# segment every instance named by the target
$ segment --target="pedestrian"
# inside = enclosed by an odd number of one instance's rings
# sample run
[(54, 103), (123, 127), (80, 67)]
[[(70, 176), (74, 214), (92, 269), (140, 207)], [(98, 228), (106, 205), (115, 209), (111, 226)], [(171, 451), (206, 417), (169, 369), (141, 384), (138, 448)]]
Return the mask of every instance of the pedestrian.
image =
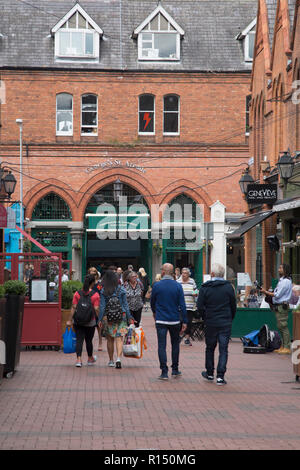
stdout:
[(277, 327), (281, 335), (282, 339), (282, 346), (279, 350), (275, 350), (280, 354), (291, 354), (290, 345), (291, 341), (288, 327), (288, 323), (289, 301), (291, 297), (292, 293), (292, 289), (291, 270), (289, 265), (285, 264), (280, 264), (278, 271), (280, 278), (276, 287), (273, 292), (268, 291), (263, 288), (262, 287), (261, 292), (271, 298), (272, 304), (274, 308), (277, 323)]
[(139, 327), (141, 319), (142, 312), (143, 306), (143, 287), (142, 283), (138, 280), (138, 276), (135, 271), (131, 271), (128, 276), (128, 279), (124, 286), (126, 293), (127, 300), (129, 307), (131, 316), (134, 318), (135, 327)]
[(175, 277), (177, 281), (181, 276), (181, 271), (179, 267), (176, 267), (175, 270)]
[[(88, 274), (93, 275), (95, 278), (95, 283), (93, 287), (93, 292), (98, 293), (100, 300), (100, 293), (102, 286), (100, 282), (100, 276), (99, 272), (96, 267), (90, 267), (88, 271)], [(98, 351), (102, 351), (102, 343), (103, 339), (102, 338), (103, 330), (98, 323), (96, 326), (97, 331), (98, 335)]]
[(259, 308), (260, 306), (258, 299), (257, 293), (256, 289), (251, 289), (248, 297), (247, 298), (245, 306), (247, 308)]
[(232, 322), (236, 312), (236, 301), (234, 289), (229, 281), (224, 280), (225, 268), (219, 264), (214, 264), (211, 269), (211, 280), (203, 284), (200, 289), (197, 304), (198, 310), (204, 321), (205, 340), (206, 344), (205, 361), (206, 370), (202, 372), (203, 378), (209, 381), (214, 381), (214, 355), (217, 344), (219, 344), (219, 358), (217, 368), (217, 385), (224, 385), (227, 383), (224, 377), (226, 372), (228, 357), (228, 346), (231, 334)]
[(192, 323), (195, 313), (197, 309), (196, 301), (198, 294), (197, 286), (194, 280), (190, 276), (190, 272), (189, 268), (182, 268), (181, 274), (181, 278), (176, 281), (182, 286), (184, 293), (184, 297), (186, 306), (188, 321), (186, 330), (184, 335), (185, 339), (184, 344), (189, 346), (193, 346), (190, 340), (191, 333)]
[[(166, 263), (161, 268), (162, 277), (161, 281), (155, 282), (152, 289), (151, 302), (151, 307), (155, 320), (158, 343), (158, 352), (161, 374), (158, 378), (161, 380), (168, 380), (168, 372), (166, 346), (167, 340), (167, 333), (169, 332), (171, 340), (172, 370), (172, 377), (176, 378), (182, 376), (179, 367), (180, 335), (185, 331), (187, 324), (186, 305), (185, 307), (184, 294), (181, 285), (174, 280), (173, 275), (174, 268), (172, 264)], [(182, 327), (180, 321), (183, 320)]]
[[(124, 337), (127, 333), (129, 324), (133, 324), (134, 320), (131, 316), (126, 297), (126, 293), (124, 287), (119, 284), (118, 278), (115, 272), (107, 270), (102, 280), (102, 288), (100, 294), (100, 311), (99, 320), (100, 324), (104, 329), (105, 335), (107, 339), (107, 348), (109, 359), (108, 366), (122, 369), (121, 360), (123, 349), (123, 343)], [(117, 312), (119, 319), (110, 321), (110, 315)], [(116, 342), (117, 358), (115, 363), (114, 361), (114, 345)]]
[(148, 276), (144, 268), (142, 267), (141, 267), (138, 272), (138, 278), (141, 282), (143, 286), (143, 294), (142, 296), (143, 300), (144, 305), (145, 303), (145, 297), (150, 285), (149, 277)]
[(117, 270), (117, 274), (120, 282), (123, 286), (123, 281), (122, 277), (123, 271), (122, 267), (118, 267)]
[(89, 274), (85, 278), (83, 288), (81, 291), (76, 291), (73, 298), (72, 306), (69, 321), (67, 321), (67, 326), (72, 326), (72, 322), (73, 320), (76, 337), (76, 352), (77, 358), (76, 367), (82, 367), (82, 352), (84, 340), (85, 340), (88, 357), (87, 365), (93, 365), (96, 361), (97, 357), (93, 355), (93, 339), (98, 317), (100, 299), (98, 293), (93, 292), (93, 288), (95, 283), (95, 277)]
[(128, 277), (131, 271), (127, 269), (127, 270), (124, 271), (122, 275), (122, 281), (121, 279), (122, 285), (125, 285), (126, 282), (128, 282)]

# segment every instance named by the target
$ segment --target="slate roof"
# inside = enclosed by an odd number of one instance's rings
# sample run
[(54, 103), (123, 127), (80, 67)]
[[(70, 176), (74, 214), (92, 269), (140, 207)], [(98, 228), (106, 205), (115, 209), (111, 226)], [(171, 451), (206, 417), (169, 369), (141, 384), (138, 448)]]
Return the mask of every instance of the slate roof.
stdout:
[(147, 63), (138, 61), (137, 41), (131, 38), (132, 33), (157, 6), (157, 0), (84, 0), (79, 3), (105, 33), (100, 45), (100, 62), (86, 64), (56, 63), (54, 57), (54, 39), (50, 34), (50, 30), (75, 4), (75, 0), (38, 0), (0, 0), (1, 17), (0, 24), (0, 67), (51, 68), (117, 70), (216, 71), (250, 71), (252, 64), (245, 63), (242, 42), (234, 39), (257, 15), (257, 0), (165, 0), (161, 4), (186, 33), (181, 43), (181, 59), (179, 63)]

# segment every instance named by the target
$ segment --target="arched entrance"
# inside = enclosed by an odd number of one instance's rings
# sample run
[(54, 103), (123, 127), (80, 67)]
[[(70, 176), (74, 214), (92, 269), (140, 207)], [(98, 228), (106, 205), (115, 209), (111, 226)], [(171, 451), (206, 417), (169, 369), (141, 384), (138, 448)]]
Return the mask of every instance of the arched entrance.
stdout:
[(84, 221), (83, 265), (82, 269), (84, 275), (90, 266), (95, 266), (99, 269), (113, 265), (125, 270), (130, 263), (136, 270), (143, 266), (151, 279), (152, 263), (151, 218), (149, 209), (142, 195), (137, 190), (117, 179), (112, 183), (106, 185), (93, 195), (86, 206)]
[[(195, 280), (197, 285), (201, 285), (203, 281), (203, 254), (202, 241), (196, 239), (192, 242), (192, 237), (195, 232), (197, 226), (201, 225), (204, 221), (204, 213), (192, 198), (184, 194), (181, 194), (176, 197), (168, 204), (169, 211), (163, 213), (163, 225), (167, 231), (163, 239), (163, 263), (168, 262), (181, 269), (184, 267), (189, 267), (191, 271), (191, 275)], [(176, 235), (176, 230), (180, 231)]]

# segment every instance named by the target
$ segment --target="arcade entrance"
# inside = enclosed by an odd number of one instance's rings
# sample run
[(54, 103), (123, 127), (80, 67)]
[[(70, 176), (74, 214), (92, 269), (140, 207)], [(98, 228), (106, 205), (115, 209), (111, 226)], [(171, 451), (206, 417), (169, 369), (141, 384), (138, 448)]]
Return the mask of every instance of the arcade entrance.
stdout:
[[(130, 263), (136, 271), (143, 266), (151, 280), (152, 274), (152, 249), (150, 212), (142, 196), (133, 188), (118, 180), (114, 183), (108, 185), (93, 195), (88, 204), (86, 209), (84, 222), (85, 226), (83, 245), (83, 275), (90, 266), (105, 267), (112, 265), (126, 269)], [(122, 209), (120, 209), (120, 198), (122, 198)], [(134, 230), (135, 236), (130, 232)]]

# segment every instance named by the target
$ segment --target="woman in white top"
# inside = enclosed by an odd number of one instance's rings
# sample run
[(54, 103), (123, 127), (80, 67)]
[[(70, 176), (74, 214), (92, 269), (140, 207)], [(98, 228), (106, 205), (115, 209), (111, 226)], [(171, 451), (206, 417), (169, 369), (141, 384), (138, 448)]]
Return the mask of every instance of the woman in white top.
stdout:
[(187, 328), (185, 332), (185, 339), (184, 343), (187, 345), (192, 346), (192, 344), (190, 340), (191, 328), (194, 315), (197, 308), (196, 302), (198, 294), (197, 286), (194, 280), (190, 276), (190, 270), (187, 268), (183, 268), (181, 272), (181, 277), (176, 281), (181, 284), (184, 292), (184, 296), (186, 307), (188, 319), (188, 323)]

